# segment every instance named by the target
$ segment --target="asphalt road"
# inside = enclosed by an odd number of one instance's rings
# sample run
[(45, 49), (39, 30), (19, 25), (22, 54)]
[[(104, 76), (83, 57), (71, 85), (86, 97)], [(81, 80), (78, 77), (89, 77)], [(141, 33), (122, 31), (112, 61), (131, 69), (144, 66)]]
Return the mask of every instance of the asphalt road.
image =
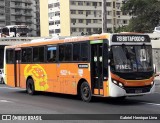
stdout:
[[(75, 96), (58, 94), (48, 93), (37, 93), (39, 94), (33, 96), (26, 94), (26, 91), (18, 88), (11, 88), (5, 85), (1, 84), (0, 85), (0, 114), (124, 114), (122, 115), (129, 114), (160, 114), (160, 81), (156, 79), (156, 93), (148, 95), (135, 97), (129, 97), (125, 99), (127, 100), (122, 101), (106, 98), (94, 98), (93, 102), (89, 103), (86, 103), (80, 100)], [(155, 121), (147, 120), (145, 121), (141, 120), (135, 121), (138, 122), (143, 122), (147, 123), (154, 122), (160, 122), (160, 121)], [(106, 121), (91, 121), (87, 120), (82, 122), (90, 122), (94, 123), (98, 122), (102, 122), (106, 123)], [(79, 122), (76, 120), (72, 121), (62, 121), (67, 123), (74, 122)], [(107, 122), (117, 122), (116, 120), (107, 120)], [(124, 122), (128, 123), (129, 122), (124, 120), (118, 121), (124, 123)], [(136, 122), (132, 120), (129, 120), (130, 123), (132, 122), (134, 123)], [(55, 122), (63, 122), (59, 120)]]

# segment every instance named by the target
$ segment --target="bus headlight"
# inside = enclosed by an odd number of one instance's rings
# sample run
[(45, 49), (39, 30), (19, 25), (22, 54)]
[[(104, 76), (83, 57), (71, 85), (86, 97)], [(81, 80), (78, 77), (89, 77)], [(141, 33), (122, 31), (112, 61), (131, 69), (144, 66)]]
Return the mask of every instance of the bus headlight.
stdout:
[(118, 84), (120, 85), (118, 86), (123, 87), (123, 84), (121, 83)]
[(154, 81), (152, 81), (151, 84), (152, 86), (154, 83)]
[(122, 88), (123, 88), (124, 85), (121, 83), (117, 81), (112, 79), (112, 82), (118, 86)]
[(114, 84), (118, 84), (116, 80), (112, 80)]

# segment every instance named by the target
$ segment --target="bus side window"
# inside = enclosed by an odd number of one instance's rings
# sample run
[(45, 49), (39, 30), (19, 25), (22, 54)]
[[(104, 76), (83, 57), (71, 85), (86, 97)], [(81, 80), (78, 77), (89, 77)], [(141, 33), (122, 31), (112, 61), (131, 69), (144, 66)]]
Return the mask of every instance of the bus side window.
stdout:
[(80, 43), (76, 43), (74, 44), (73, 45), (73, 61), (80, 61)]
[(65, 45), (59, 45), (59, 61), (64, 61), (65, 59)]
[(55, 62), (56, 61), (56, 57), (57, 47), (55, 46), (47, 46), (47, 62)]
[(42, 47), (33, 47), (33, 62), (44, 62), (44, 46), (40, 46)]
[(10, 64), (13, 63), (14, 63), (14, 51), (12, 50), (7, 50), (6, 53), (6, 63)]
[(66, 48), (65, 53), (65, 61), (72, 61), (72, 44), (66, 44), (65, 50)]
[(81, 46), (81, 61), (88, 61), (89, 59), (88, 60), (89, 57), (88, 48), (88, 46), (89, 48), (88, 43), (82, 43)]
[(22, 62), (32, 62), (32, 48), (24, 48), (26, 49), (22, 49)]

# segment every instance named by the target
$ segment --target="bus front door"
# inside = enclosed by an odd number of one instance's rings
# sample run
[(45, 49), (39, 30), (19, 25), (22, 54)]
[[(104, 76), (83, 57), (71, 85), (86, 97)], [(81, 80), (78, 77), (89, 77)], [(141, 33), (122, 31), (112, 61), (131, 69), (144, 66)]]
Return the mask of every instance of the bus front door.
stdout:
[(103, 56), (102, 49), (103, 45), (102, 43), (98, 43), (96, 44), (91, 44), (91, 75), (92, 87), (92, 91), (94, 95), (103, 95), (103, 77), (102, 66), (103, 68), (102, 61), (103, 60), (102, 57)]
[(19, 49), (15, 49), (15, 66), (14, 64), (15, 68), (15, 73), (14, 71), (15, 75), (15, 87), (20, 87), (20, 60), (21, 50)]

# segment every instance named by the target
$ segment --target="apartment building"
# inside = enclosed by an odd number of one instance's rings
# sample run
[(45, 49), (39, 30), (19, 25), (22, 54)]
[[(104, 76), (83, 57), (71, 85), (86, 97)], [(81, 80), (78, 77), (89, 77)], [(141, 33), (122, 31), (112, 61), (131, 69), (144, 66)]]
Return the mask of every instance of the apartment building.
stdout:
[(39, 11), (37, 6), (39, 5), (39, 0), (0, 0), (0, 26), (13, 25), (28, 25), (30, 28), (30, 36), (39, 36), (40, 34), (39, 28), (38, 25), (40, 25), (39, 21), (37, 21), (39, 17), (37, 13), (37, 11)]
[[(51, 35), (70, 36), (77, 36), (85, 34), (91, 34), (100, 33), (102, 30), (102, 0), (48, 0), (48, 10), (48, 30), (49, 28), (48, 34)], [(114, 32), (115, 28), (117, 28), (120, 26), (127, 25), (131, 16), (127, 15), (126, 13), (122, 13), (120, 9), (122, 5), (124, 0), (106, 0), (106, 7), (107, 13), (106, 11), (107, 17), (107, 31), (110, 32)], [(47, 25), (47, 23), (40, 23), (43, 24)], [(43, 18), (41, 21), (43, 22)], [(43, 30), (42, 33), (40, 34), (43, 34)]]

